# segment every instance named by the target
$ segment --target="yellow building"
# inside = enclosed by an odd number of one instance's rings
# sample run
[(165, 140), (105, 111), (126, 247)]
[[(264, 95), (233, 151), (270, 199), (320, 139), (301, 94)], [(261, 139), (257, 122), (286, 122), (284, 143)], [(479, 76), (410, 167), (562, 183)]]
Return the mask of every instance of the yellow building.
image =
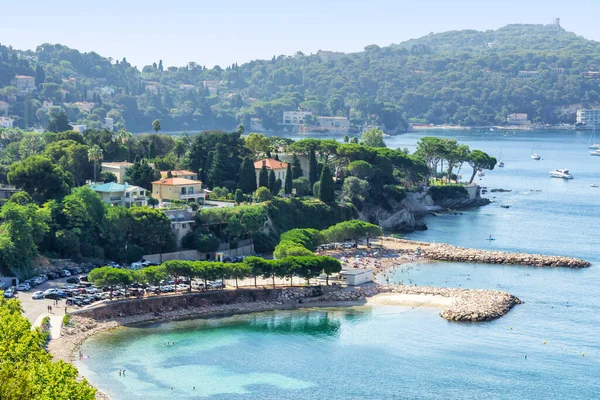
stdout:
[(164, 178), (160, 180), (152, 182), (152, 196), (160, 201), (164, 201), (183, 200), (203, 203), (205, 199), (205, 193), (202, 189), (202, 183), (203, 182), (184, 178)]
[(102, 167), (102, 171), (106, 171), (114, 174), (117, 178), (117, 182), (122, 184), (125, 183), (125, 177), (127, 169), (135, 164), (128, 162), (102, 162), (101, 167)]

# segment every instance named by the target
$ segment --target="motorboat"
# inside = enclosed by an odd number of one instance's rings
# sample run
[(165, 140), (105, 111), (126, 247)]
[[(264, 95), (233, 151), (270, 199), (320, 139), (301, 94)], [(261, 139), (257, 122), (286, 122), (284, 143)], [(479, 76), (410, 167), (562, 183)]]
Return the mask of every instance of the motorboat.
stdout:
[(539, 154), (535, 153), (531, 155), (531, 159), (536, 160), (541, 160), (541, 156)]
[(600, 149), (597, 149), (593, 151), (590, 151), (590, 155), (595, 156), (600, 156)]
[(591, 184), (590, 186), (593, 188), (598, 188), (598, 184)]
[(500, 160), (497, 165), (497, 166), (502, 168), (503, 166), (504, 168), (505, 164), (502, 160)]
[(479, 169), (477, 172), (477, 174), (479, 177), (483, 177), (485, 176), (485, 172), (483, 170)]
[(553, 177), (565, 179), (573, 179), (573, 177), (567, 169), (562, 169), (560, 170), (556, 170), (550, 171), (550, 175)]

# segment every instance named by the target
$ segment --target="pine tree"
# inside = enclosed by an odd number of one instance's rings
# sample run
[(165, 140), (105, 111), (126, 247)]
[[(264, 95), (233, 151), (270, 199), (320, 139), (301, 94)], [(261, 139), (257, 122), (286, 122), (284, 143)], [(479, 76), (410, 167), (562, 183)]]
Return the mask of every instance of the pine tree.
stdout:
[(285, 179), (284, 192), (287, 196), (292, 194), (293, 184), (293, 180), (291, 164), (289, 163), (288, 162), (287, 167)]
[(204, 167), (201, 172), (201, 179), (207, 186), (212, 187), (212, 186), (209, 181), (209, 172), (213, 162), (214, 156), (215, 155), (214, 151), (209, 151), (207, 155), (206, 161)]
[(268, 180), (268, 187), (274, 195), (278, 193), (274, 193), (274, 191), (276, 187), (276, 178), (275, 174), (273, 170), (271, 170), (269, 171)]
[(258, 186), (261, 187), (267, 187), (268, 189), (269, 183), (269, 174), (265, 164), (264, 166), (264, 163), (259, 174), (259, 179)]
[(319, 179), (318, 170), (318, 166), (314, 150), (310, 149), (309, 160), (309, 181), (312, 187), (312, 185)]
[(293, 169), (292, 168), (293, 174), (293, 179), (297, 179), (303, 176), (303, 170), (300, 161), (295, 153), (293, 155), (292, 165)]
[(325, 203), (329, 203), (333, 202), (335, 198), (333, 181), (331, 171), (328, 165), (324, 165), (319, 182), (320, 187), (319, 194), (319, 199)]

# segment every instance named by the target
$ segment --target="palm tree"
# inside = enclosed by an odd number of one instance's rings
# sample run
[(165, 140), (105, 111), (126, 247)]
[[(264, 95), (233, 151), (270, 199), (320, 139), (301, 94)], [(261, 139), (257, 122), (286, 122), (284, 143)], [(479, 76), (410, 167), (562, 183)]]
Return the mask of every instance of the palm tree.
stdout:
[(189, 147), (187, 142), (182, 138), (178, 138), (175, 143), (174, 149), (173, 150), (178, 159), (179, 159), (184, 155), (187, 153)]
[(127, 144), (133, 139), (133, 135), (129, 132), (123, 129), (121, 129), (113, 136), (113, 140), (126, 146), (127, 148), (128, 154), (127, 161), (129, 161), (130, 157), (130, 146)]
[(96, 165), (98, 160), (102, 160), (103, 156), (103, 150), (97, 145), (92, 145), (88, 150), (88, 157), (89, 161), (93, 161), (94, 163), (94, 184), (96, 181), (96, 176), (97, 170)]

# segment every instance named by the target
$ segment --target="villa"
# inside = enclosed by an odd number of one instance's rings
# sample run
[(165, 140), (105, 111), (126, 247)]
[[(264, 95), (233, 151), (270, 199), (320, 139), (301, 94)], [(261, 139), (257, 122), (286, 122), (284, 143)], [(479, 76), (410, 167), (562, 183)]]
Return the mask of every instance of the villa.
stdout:
[(287, 165), (289, 164), (270, 158), (264, 158), (266, 159), (256, 161), (254, 164), (256, 175), (257, 185), (259, 181), (259, 175), (264, 164), (268, 171), (274, 171), (276, 179), (280, 179), (284, 183), (287, 170)]
[(129, 162), (123, 161), (125, 162), (102, 162), (101, 167), (102, 167), (102, 171), (106, 171), (114, 174), (117, 178), (117, 182), (124, 183), (125, 176), (127, 169), (134, 165)]
[[(171, 170), (171, 176), (174, 178), (185, 178), (185, 179), (197, 181), (198, 179), (198, 174), (192, 171), (186, 170)], [(168, 176), (169, 171), (161, 171), (160, 173), (162, 178), (167, 178)]]
[(111, 182), (93, 186), (91, 188), (100, 195), (101, 199), (105, 202), (113, 205), (129, 207), (133, 205), (140, 206), (147, 206), (147, 190), (140, 187), (126, 184), (120, 184), (115, 182)]
[(202, 181), (194, 180), (183, 178), (177, 178), (165, 178), (152, 182), (152, 196), (160, 201), (165, 201), (182, 200), (196, 202), (203, 204), (207, 195), (202, 189)]

